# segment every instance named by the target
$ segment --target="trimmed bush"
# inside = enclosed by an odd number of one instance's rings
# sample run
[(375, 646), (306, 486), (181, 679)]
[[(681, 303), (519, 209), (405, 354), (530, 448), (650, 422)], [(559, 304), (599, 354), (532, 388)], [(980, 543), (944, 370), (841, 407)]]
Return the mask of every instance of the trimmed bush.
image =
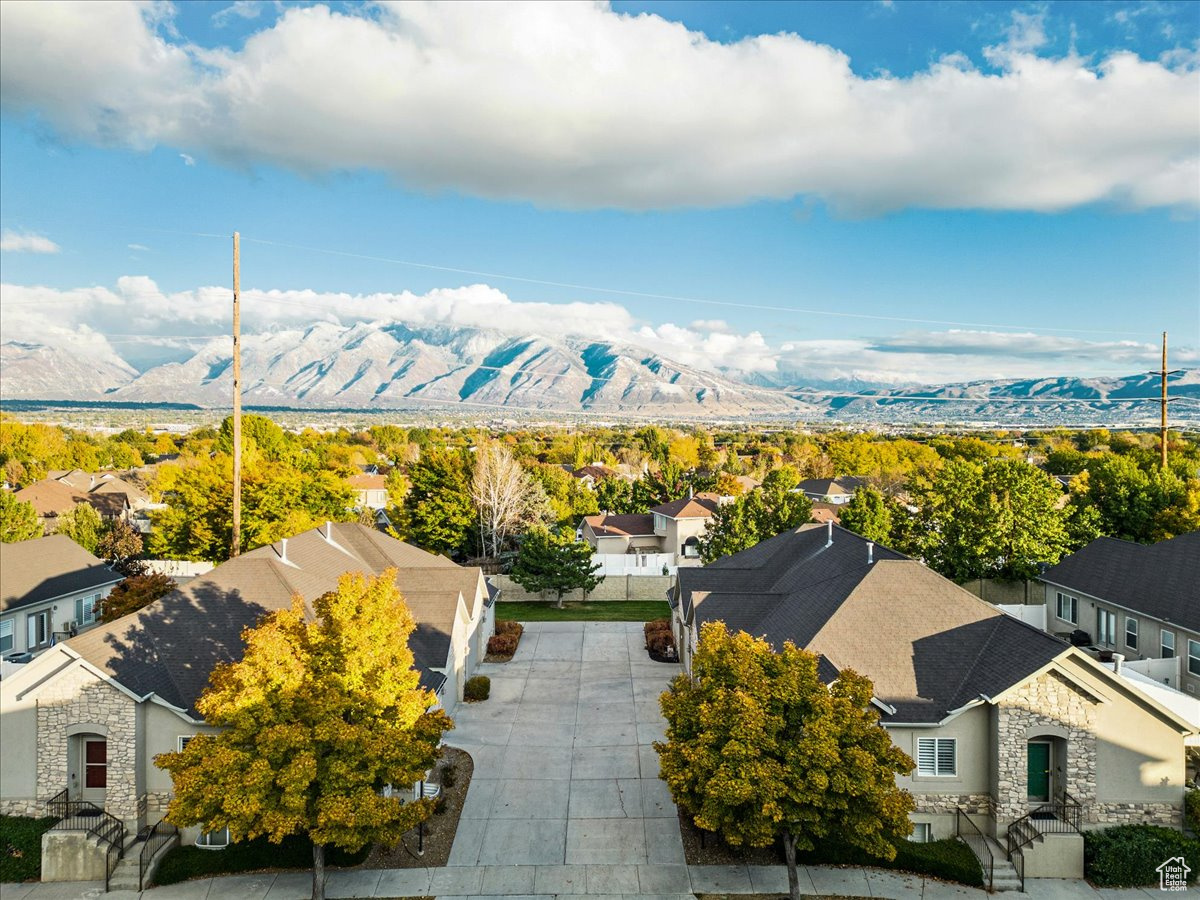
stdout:
[[(293, 835), (284, 839), (281, 844), (272, 844), (264, 837), (234, 844), (222, 850), (208, 850), (189, 845), (174, 848), (165, 855), (155, 876), (155, 883), (159, 885), (172, 884), (195, 878), (223, 874), (271, 869), (304, 869), (312, 867), (312, 843), (306, 836)], [(365, 860), (371, 849), (369, 844), (353, 855), (330, 845), (326, 851), (326, 865), (337, 867), (358, 866)]]
[(858, 849), (836, 844), (820, 846), (811, 851), (797, 853), (797, 863), (808, 865), (847, 865), (870, 866), (914, 873), (977, 887), (983, 887), (983, 875), (980, 863), (966, 844), (956, 839), (945, 839), (924, 843), (900, 841), (896, 847), (896, 857), (891, 861), (873, 857)]
[(490, 694), (490, 680), (489, 676), (477, 675), (468, 679), (464, 686), (464, 700), (470, 702), (474, 702), (487, 700)]
[(644, 623), (644, 634), (648, 641), (652, 634), (664, 632), (670, 633), (672, 629), (670, 618), (660, 618)]
[(651, 655), (658, 656), (667, 656), (674, 647), (674, 642), (673, 635), (669, 632), (658, 632), (648, 636), (646, 640), (647, 649)]
[(58, 820), (54, 817), (36, 818), (13, 816), (0, 816), (0, 882), (19, 882), (40, 879), (41, 847), (41, 836)]
[(1200, 840), (1192, 839), (1171, 828), (1148, 825), (1122, 825), (1099, 831), (1085, 832), (1085, 876), (1099, 887), (1135, 887), (1157, 885), (1160, 879), (1157, 867), (1170, 858), (1183, 856), (1191, 871), (1187, 879), (1193, 884), (1200, 873)]
[(518, 636), (510, 634), (496, 634), (489, 638), (487, 646), (487, 653), (500, 656), (510, 656), (515, 652), (518, 642)]
[(505, 635), (515, 635), (518, 639), (523, 633), (523, 624), (517, 621), (497, 621), (495, 628), (495, 633)]
[(1185, 795), (1185, 820), (1188, 826), (1194, 834), (1200, 835), (1200, 788), (1188, 790)]

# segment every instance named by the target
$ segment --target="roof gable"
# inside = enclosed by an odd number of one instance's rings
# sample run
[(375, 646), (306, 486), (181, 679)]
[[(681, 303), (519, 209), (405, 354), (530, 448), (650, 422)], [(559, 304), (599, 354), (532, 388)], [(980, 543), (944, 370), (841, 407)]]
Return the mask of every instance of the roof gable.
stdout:
[(100, 588), (119, 582), (123, 577), (65, 535), (55, 535), (2, 545), (0, 556), (0, 611), (6, 611), (63, 596)]

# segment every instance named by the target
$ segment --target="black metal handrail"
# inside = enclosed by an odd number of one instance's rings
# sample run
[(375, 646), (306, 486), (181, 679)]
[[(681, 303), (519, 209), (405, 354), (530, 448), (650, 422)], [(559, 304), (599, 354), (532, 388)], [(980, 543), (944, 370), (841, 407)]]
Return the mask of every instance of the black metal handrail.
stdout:
[(968, 813), (961, 808), (956, 808), (956, 835), (972, 849), (984, 870), (988, 892), (993, 891), (994, 881), (994, 856), (981, 829), (972, 821)]
[(69, 792), (65, 789), (47, 800), (47, 807), (51, 815), (60, 819), (53, 827), (60, 830), (84, 831), (90, 836), (95, 836), (106, 844), (106, 865), (105, 888), (107, 893), (112, 873), (123, 856), (126, 828), (122, 821), (89, 801), (69, 799)]
[(1024, 871), (1023, 848), (1037, 838), (1044, 834), (1079, 833), (1082, 821), (1082, 805), (1064, 790), (1055, 801), (1040, 805), (1008, 826), (1006, 837), (1006, 853), (1017, 870), (1022, 892), (1024, 889)]
[(1009, 852), (1009, 861), (1013, 867), (1018, 879), (1020, 892), (1024, 892), (1025, 886), (1025, 869), (1023, 852), (1020, 846)]
[(160, 848), (178, 834), (178, 830), (176, 826), (162, 819), (151, 828), (140, 851), (139, 862), (139, 890), (146, 890), (145, 880), (148, 868), (155, 855)]

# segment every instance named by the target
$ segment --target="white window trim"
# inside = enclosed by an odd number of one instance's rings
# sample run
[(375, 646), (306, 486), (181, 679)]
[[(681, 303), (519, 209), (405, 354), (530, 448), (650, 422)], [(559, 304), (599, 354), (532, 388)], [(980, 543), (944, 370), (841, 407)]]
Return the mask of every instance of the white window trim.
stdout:
[[(923, 778), (957, 778), (957, 738), (940, 737), (938, 738), (917, 738), (917, 775)], [(932, 769), (927, 768), (921, 769), (922, 745), (932, 744), (933, 761)], [(943, 746), (948, 744), (952, 755), (953, 763), (949, 771), (944, 771), (942, 765), (942, 758)]]
[(1097, 607), (1096, 643), (1111, 646), (1116, 646), (1116, 638), (1117, 618), (1116, 613)]
[(1124, 636), (1125, 646), (1130, 649), (1138, 650), (1139, 632), (1138, 618), (1130, 616), (1126, 616), (1125, 623), (1125, 631)]
[[(196, 839), (195, 846), (204, 850), (224, 850), (230, 843), (228, 827), (211, 832), (201, 832)], [(222, 835), (225, 840), (222, 842), (218, 842)], [(210, 840), (205, 841), (206, 837)]]
[[(1061, 592), (1057, 592), (1056, 605), (1056, 615), (1060, 620), (1074, 625), (1078, 625), (1078, 599), (1071, 595)], [(1070, 615), (1064, 615), (1064, 607), (1069, 604)]]
[(182, 752), (190, 740), (196, 736), (195, 734), (191, 734), (187, 735), (179, 735), (177, 738), (177, 752)]
[(1188, 650), (1187, 669), (1189, 674), (1196, 676), (1200, 676), (1200, 641), (1188, 639)]
[(922, 822), (920, 823), (913, 823), (913, 831), (909, 838), (910, 841), (916, 843), (927, 843), (932, 841), (932, 823)]
[(15, 622), (11, 619), (0, 621), (0, 643), (6, 639), (10, 642), (8, 648), (0, 648), (0, 653), (7, 653), (15, 651)]
[[(1167, 659), (1176, 657), (1176, 644), (1174, 632), (1167, 629), (1160, 629), (1160, 652), (1161, 658)], [(1168, 635), (1170, 638), (1170, 646), (1168, 647), (1166, 641)]]

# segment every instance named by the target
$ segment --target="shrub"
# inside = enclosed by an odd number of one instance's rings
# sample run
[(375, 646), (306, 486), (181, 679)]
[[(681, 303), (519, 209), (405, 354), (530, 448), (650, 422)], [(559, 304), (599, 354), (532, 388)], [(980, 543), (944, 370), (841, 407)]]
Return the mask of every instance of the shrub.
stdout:
[(487, 646), (487, 653), (502, 656), (510, 656), (515, 652), (518, 641), (518, 637), (510, 634), (496, 634), (489, 638)]
[(457, 779), (456, 770), (453, 765), (446, 765), (441, 772), (441, 784), (444, 789), (448, 789), (453, 787)]
[(1171, 857), (1184, 856), (1186, 863), (1191, 869), (1188, 880), (1194, 882), (1200, 871), (1200, 840), (1192, 839), (1171, 828), (1148, 825), (1122, 825), (1099, 831), (1085, 832), (1085, 876), (1096, 885), (1103, 887), (1135, 887), (1159, 884), (1158, 866)]
[(808, 852), (797, 852), (798, 863), (809, 865), (850, 865), (879, 867), (925, 875), (972, 886), (983, 887), (983, 877), (981, 865), (967, 845), (953, 838), (923, 843), (900, 841), (896, 847), (896, 856), (892, 861), (873, 857), (860, 850), (839, 844), (821, 845)]
[[(306, 836), (292, 835), (287, 837), (278, 845), (270, 843), (265, 837), (233, 844), (222, 850), (208, 850), (189, 845), (173, 848), (164, 856), (155, 877), (156, 885), (166, 885), (204, 876), (269, 869), (304, 869), (312, 867), (312, 843)], [(368, 845), (355, 853), (349, 853), (332, 846), (326, 849), (326, 863), (331, 866), (358, 866), (365, 860), (372, 847)]]
[(523, 625), (517, 621), (506, 620), (497, 622), (495, 628), (495, 633), (505, 635), (515, 635), (518, 639), (523, 633)]
[(477, 675), (468, 679), (464, 686), (464, 701), (473, 702), (487, 700), (490, 694), (490, 680), (489, 676)]
[(652, 634), (659, 633), (665, 631), (669, 633), (672, 629), (670, 618), (661, 618), (646, 622), (644, 625), (644, 634), (648, 640)]
[(647, 649), (652, 655), (661, 656), (669, 655), (669, 651), (673, 651), (674, 645), (673, 635), (669, 632), (657, 632), (648, 636), (646, 640)]
[(41, 848), (41, 835), (57, 821), (54, 817), (36, 818), (13, 816), (0, 816), (0, 882), (18, 882), (40, 878)]
[(1200, 788), (1188, 790), (1185, 795), (1185, 821), (1193, 833), (1200, 835)]

